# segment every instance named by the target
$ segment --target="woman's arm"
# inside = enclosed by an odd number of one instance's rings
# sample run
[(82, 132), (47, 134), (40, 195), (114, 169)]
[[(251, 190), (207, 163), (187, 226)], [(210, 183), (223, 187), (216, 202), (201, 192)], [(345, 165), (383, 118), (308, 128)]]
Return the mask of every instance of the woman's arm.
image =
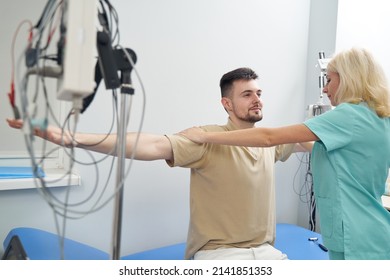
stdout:
[(210, 143), (252, 147), (269, 147), (281, 144), (300, 143), (320, 140), (306, 125), (302, 124), (297, 125), (294, 125), (276, 128), (254, 128), (244, 129), (226, 132), (206, 132), (199, 128), (194, 127), (181, 132), (184, 136), (197, 143)]

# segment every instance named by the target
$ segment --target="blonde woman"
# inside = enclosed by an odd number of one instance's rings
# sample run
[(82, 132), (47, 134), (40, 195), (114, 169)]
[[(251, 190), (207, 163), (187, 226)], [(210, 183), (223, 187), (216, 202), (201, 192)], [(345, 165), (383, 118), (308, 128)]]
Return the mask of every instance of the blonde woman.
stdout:
[(276, 128), (252, 128), (228, 132), (206, 132), (199, 128), (193, 128), (181, 132), (188, 138), (199, 143), (210, 143), (230, 145), (267, 147), (282, 144), (315, 141), (312, 151), (312, 164), (314, 183), (314, 188), (320, 219), (322, 237), (325, 245), (329, 250), (329, 259), (390, 259), (390, 213), (382, 206), (381, 197), (384, 192), (390, 166), (390, 117), (389, 90), (383, 70), (366, 49), (353, 48), (339, 53), (330, 60), (327, 69), (327, 83), (323, 90), (335, 108), (331, 111), (306, 121), (302, 124)]

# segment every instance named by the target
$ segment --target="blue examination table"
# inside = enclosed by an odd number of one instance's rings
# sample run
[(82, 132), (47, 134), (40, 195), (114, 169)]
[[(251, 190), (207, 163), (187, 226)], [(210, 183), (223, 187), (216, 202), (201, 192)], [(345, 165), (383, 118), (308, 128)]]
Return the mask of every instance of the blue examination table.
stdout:
[[(10, 231), (3, 243), (4, 250), (3, 259), (19, 259), (42, 260), (56, 260), (61, 259), (59, 237), (55, 234), (35, 228), (15, 228)], [(322, 243), (321, 235), (304, 228), (290, 224), (277, 224), (275, 247), (287, 254), (288, 258), (292, 260), (324, 260), (328, 259), (328, 253), (321, 249), (318, 245)], [(120, 258), (123, 260), (184, 260), (185, 242), (172, 245), (127, 255)], [(108, 253), (79, 242), (66, 238), (64, 238), (64, 246), (63, 259), (70, 260), (102, 260), (109, 259)], [(308, 238), (318, 238), (317, 242), (309, 241)]]

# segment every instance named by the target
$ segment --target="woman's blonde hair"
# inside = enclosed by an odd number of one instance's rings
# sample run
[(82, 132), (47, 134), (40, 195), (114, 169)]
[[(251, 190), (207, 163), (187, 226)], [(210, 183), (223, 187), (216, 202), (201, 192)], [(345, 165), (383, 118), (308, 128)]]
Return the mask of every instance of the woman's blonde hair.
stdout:
[(390, 94), (386, 77), (382, 68), (375, 60), (371, 54), (367, 50), (359, 48), (352, 48), (352, 49), (345, 51), (339, 53), (332, 58), (328, 64), (327, 69), (328, 71), (338, 73), (340, 78), (340, 84), (334, 98), (337, 105), (344, 102), (356, 104), (362, 102), (366, 102), (369, 107), (376, 111), (377, 115), (382, 118), (385, 117), (390, 117)]

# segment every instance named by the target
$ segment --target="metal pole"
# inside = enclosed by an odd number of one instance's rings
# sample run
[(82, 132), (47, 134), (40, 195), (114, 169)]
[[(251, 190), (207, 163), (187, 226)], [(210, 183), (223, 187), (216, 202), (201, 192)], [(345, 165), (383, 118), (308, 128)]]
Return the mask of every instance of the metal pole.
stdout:
[(119, 260), (120, 258), (121, 235), (122, 221), (122, 214), (124, 183), (125, 165), (126, 143), (126, 106), (128, 102), (128, 94), (123, 93), (121, 96), (120, 113), (118, 129), (117, 136), (117, 163), (116, 192), (114, 209), (113, 230), (112, 247), (111, 258), (114, 260)]

